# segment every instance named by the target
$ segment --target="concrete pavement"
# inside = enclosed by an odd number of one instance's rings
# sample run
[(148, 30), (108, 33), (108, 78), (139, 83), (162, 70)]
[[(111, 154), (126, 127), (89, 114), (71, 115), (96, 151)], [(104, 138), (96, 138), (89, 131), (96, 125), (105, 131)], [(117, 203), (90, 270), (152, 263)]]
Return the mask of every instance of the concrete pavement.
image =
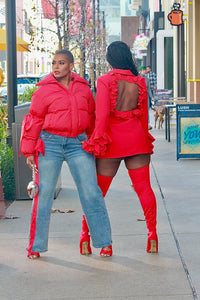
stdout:
[[(93, 254), (87, 257), (79, 255), (79, 240), (81, 225), (82, 213), (76, 189), (66, 164), (62, 167), (62, 189), (54, 203), (54, 209), (73, 209), (74, 213), (52, 213), (49, 237), (49, 251), (41, 255), (40, 260), (27, 260), (25, 250), (28, 240), (29, 223), (31, 207), (31, 201), (15, 201), (7, 210), (7, 215), (19, 216), (19, 219), (0, 219), (0, 300), (31, 300), (100, 299), (169, 300), (187, 300), (196, 299), (200, 294), (200, 186), (200, 160), (182, 159), (176, 162), (176, 145), (175, 126), (172, 126), (170, 144), (165, 139), (164, 129), (154, 129), (150, 132), (156, 137), (155, 148), (155, 153), (152, 157), (151, 168), (151, 182), (156, 195), (158, 207), (158, 224), (159, 254), (146, 254), (147, 231), (145, 221), (137, 221), (144, 218), (137, 196), (130, 186), (130, 180), (123, 164), (114, 180), (106, 197), (106, 202), (111, 222), (112, 230), (114, 255), (110, 258), (100, 258), (99, 253), (100, 249), (93, 249)], [(150, 117), (153, 121), (153, 111)]]

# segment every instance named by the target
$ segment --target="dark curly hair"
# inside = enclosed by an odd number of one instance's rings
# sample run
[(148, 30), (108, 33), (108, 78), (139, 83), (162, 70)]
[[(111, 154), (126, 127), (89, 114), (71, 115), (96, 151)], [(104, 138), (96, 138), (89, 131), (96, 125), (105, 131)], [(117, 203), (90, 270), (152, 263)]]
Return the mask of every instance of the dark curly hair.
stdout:
[(73, 55), (70, 51), (65, 49), (60, 49), (62, 50), (58, 50), (55, 52), (55, 56), (57, 54), (64, 54), (67, 58), (67, 59), (70, 63), (74, 63), (74, 59)]
[(136, 65), (133, 59), (133, 57), (129, 47), (126, 43), (119, 41), (115, 41), (110, 44), (107, 49), (106, 58), (108, 62), (113, 68), (117, 69), (130, 70), (134, 75), (138, 76), (138, 70)]

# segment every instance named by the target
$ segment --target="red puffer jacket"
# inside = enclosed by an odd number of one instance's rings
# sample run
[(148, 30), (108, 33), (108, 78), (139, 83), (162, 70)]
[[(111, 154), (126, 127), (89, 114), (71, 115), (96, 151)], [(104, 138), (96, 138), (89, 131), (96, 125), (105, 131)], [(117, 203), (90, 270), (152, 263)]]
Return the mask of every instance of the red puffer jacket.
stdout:
[(26, 157), (35, 154), (36, 146), (41, 130), (45, 130), (50, 133), (66, 137), (75, 137), (85, 131), (89, 138), (94, 128), (95, 114), (95, 102), (87, 81), (86, 81), (78, 75), (72, 72), (72, 76), (68, 90), (63, 84), (58, 82), (51, 73), (36, 85), (41, 87), (33, 93), (30, 109), (30, 114), (25, 116), (22, 126), (22, 130), (20, 148), (21, 151)]

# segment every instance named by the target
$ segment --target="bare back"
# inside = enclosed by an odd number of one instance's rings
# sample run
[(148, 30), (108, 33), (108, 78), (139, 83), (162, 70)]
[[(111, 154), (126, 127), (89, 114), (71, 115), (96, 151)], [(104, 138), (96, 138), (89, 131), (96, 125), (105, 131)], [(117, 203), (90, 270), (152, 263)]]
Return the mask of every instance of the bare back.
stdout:
[(117, 81), (118, 85), (118, 94), (117, 101), (116, 110), (121, 111), (130, 111), (136, 108), (138, 103), (138, 97), (139, 95), (138, 88), (137, 84), (128, 82), (124, 80), (120, 81)]
[[(150, 154), (140, 154), (132, 156), (117, 158), (105, 158), (97, 159), (96, 162), (97, 169), (97, 173), (101, 175), (106, 176), (114, 177), (117, 172), (118, 169), (122, 160), (124, 160), (127, 169), (137, 169), (145, 166), (149, 164), (150, 162)], [(117, 81), (118, 85), (118, 92), (116, 110), (119, 111), (130, 111), (136, 109), (138, 104), (139, 91), (138, 90), (138, 85), (134, 83), (131, 83), (125, 80), (121, 80), (123, 81)]]

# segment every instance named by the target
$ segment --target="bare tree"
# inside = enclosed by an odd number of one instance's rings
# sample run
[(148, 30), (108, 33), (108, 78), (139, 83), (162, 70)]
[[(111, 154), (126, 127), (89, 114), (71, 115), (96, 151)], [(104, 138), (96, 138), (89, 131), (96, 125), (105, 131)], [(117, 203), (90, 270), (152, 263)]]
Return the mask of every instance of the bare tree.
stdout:
[[(89, 67), (89, 62), (94, 61), (94, 57), (98, 56), (98, 69), (100, 70), (100, 63), (104, 61), (103, 52), (105, 49), (105, 39), (102, 37), (105, 36), (105, 29), (100, 23), (101, 21), (99, 17), (95, 19), (95, 11), (96, 15), (98, 10), (94, 11), (94, 5), (95, 1), (89, 0), (44, 0), (48, 8), (47, 11), (42, 11), (41, 23), (43, 22), (42, 18), (50, 20), (54, 26), (53, 30), (51, 26), (47, 27), (42, 26), (34, 27), (30, 17), (30, 36), (32, 45), (36, 44), (39, 51), (46, 51), (43, 48), (43, 43), (45, 39), (45, 32), (51, 32), (54, 36), (58, 46), (54, 48), (62, 49), (63, 48), (70, 49), (75, 55), (75, 57), (80, 59), (80, 75), (85, 78), (86, 71)], [(32, 8), (34, 13), (38, 9), (35, 4)], [(40, 35), (38, 33), (40, 27)], [(98, 73), (100, 76), (100, 71)]]

